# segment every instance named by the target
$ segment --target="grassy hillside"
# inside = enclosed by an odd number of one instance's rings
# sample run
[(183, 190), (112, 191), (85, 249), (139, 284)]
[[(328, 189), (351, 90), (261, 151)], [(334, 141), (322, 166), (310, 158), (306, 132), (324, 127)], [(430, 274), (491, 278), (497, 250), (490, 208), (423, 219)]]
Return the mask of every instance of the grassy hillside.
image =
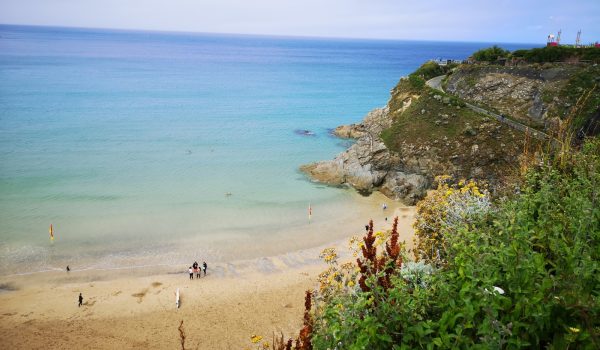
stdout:
[[(427, 159), (431, 166), (427, 169), (433, 177), (444, 173), (457, 177), (473, 177), (495, 182), (500, 179), (514, 174), (518, 165), (518, 157), (525, 148), (527, 142), (524, 135), (495, 120), (469, 110), (460, 99), (429, 88), (424, 84), (424, 80), (418, 76), (412, 75), (401, 80), (392, 92), (392, 96), (388, 104), (393, 123), (391, 127), (382, 132), (381, 137), (388, 148), (402, 157), (407, 164), (416, 159)], [(437, 71), (427, 77), (439, 75)], [(434, 71), (429, 66), (426, 71)]]

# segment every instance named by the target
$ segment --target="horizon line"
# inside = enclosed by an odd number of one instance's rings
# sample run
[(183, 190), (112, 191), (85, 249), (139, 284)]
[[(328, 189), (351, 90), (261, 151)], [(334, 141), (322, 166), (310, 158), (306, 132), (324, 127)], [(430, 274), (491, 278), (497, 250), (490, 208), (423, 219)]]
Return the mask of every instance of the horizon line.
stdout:
[(96, 30), (132, 32), (144, 32), (168, 34), (183, 34), (206, 35), (221, 35), (257, 37), (292, 38), (300, 39), (347, 40), (382, 41), (394, 41), (417, 42), (429, 42), (466, 43), (501, 44), (520, 44), (545, 46), (545, 43), (518, 42), (498, 41), (480, 41), (458, 40), (443, 40), (421, 39), (385, 38), (359, 37), (320, 36), (312, 35), (280, 34), (250, 33), (222, 32), (191, 31), (179, 30), (165, 30), (151, 29), (129, 28), (97, 27), (88, 27), (61, 25), (35, 24), (0, 23), (0, 26), (9, 26), (57, 28), (70, 29)]

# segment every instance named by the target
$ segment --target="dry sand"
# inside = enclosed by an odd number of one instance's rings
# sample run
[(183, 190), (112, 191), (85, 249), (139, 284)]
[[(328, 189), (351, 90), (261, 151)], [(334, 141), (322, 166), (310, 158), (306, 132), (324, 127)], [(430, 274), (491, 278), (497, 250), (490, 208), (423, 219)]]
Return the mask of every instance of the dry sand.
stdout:
[[(273, 332), (282, 332), (287, 337), (296, 335), (301, 326), (305, 290), (315, 287), (317, 275), (325, 268), (318, 260), (318, 253), (323, 247), (310, 249), (277, 256), (222, 264), (209, 265), (208, 275), (198, 280), (189, 280), (187, 270), (182, 272), (149, 275), (146, 271), (127, 271), (52, 273), (2, 277), (0, 283), (3, 288), (0, 294), (0, 349), (181, 349), (178, 327), (182, 320), (186, 336), (185, 349), (244, 349), (251, 346), (250, 337), (255, 334), (262, 335), (270, 342)], [(399, 216), (399, 231), (403, 240), (410, 244), (413, 233), (411, 225), (414, 217), (414, 208), (398, 208), (394, 213)], [(349, 253), (345, 251), (346, 241), (331, 244), (338, 247), (342, 259), (351, 259)], [(175, 303), (175, 291), (178, 287), (181, 293), (181, 307), (177, 309)], [(85, 304), (78, 308), (77, 297), (81, 291)]]

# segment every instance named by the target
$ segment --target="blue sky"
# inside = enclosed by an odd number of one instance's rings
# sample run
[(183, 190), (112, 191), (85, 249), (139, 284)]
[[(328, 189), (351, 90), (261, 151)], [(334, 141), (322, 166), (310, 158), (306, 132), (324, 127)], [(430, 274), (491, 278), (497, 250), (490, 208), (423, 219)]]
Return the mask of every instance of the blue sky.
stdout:
[(574, 43), (577, 30), (582, 29), (582, 43), (600, 41), (600, 0), (478, 0), (428, 0), (416, 1), (394, 0), (0, 0), (0, 23), (87, 27), (201, 32), (365, 38), (428, 40), (543, 43), (549, 33), (555, 33), (562, 28), (563, 43)]

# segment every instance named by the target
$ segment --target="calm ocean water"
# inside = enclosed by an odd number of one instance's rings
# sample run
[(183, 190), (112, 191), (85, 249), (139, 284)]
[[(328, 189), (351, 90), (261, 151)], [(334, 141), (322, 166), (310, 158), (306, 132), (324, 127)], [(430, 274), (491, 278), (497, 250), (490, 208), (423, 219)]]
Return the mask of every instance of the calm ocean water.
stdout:
[[(328, 130), (341, 124), (359, 121), (373, 107), (384, 106), (395, 83), (427, 59), (439, 57), (461, 59), (489, 44), (318, 39), (74, 29), (44, 27), (0, 26), (0, 274), (62, 268), (68, 263), (82, 267), (106, 267), (153, 263), (180, 264), (196, 254), (217, 260), (243, 256), (244, 247), (256, 255), (270, 252), (261, 248), (274, 236), (284, 245), (300, 239), (307, 228), (307, 204), (313, 205), (315, 242), (327, 242), (330, 227), (317, 225), (334, 216), (342, 220), (359, 215), (364, 205), (352, 191), (320, 186), (309, 182), (297, 171), (299, 164), (331, 158), (345, 147), (342, 142), (329, 136)], [(54, 224), (56, 239), (52, 245), (48, 238), (48, 226)], [(297, 135), (296, 129), (312, 130), (315, 136)], [(511, 50), (529, 45), (503, 45)]]

